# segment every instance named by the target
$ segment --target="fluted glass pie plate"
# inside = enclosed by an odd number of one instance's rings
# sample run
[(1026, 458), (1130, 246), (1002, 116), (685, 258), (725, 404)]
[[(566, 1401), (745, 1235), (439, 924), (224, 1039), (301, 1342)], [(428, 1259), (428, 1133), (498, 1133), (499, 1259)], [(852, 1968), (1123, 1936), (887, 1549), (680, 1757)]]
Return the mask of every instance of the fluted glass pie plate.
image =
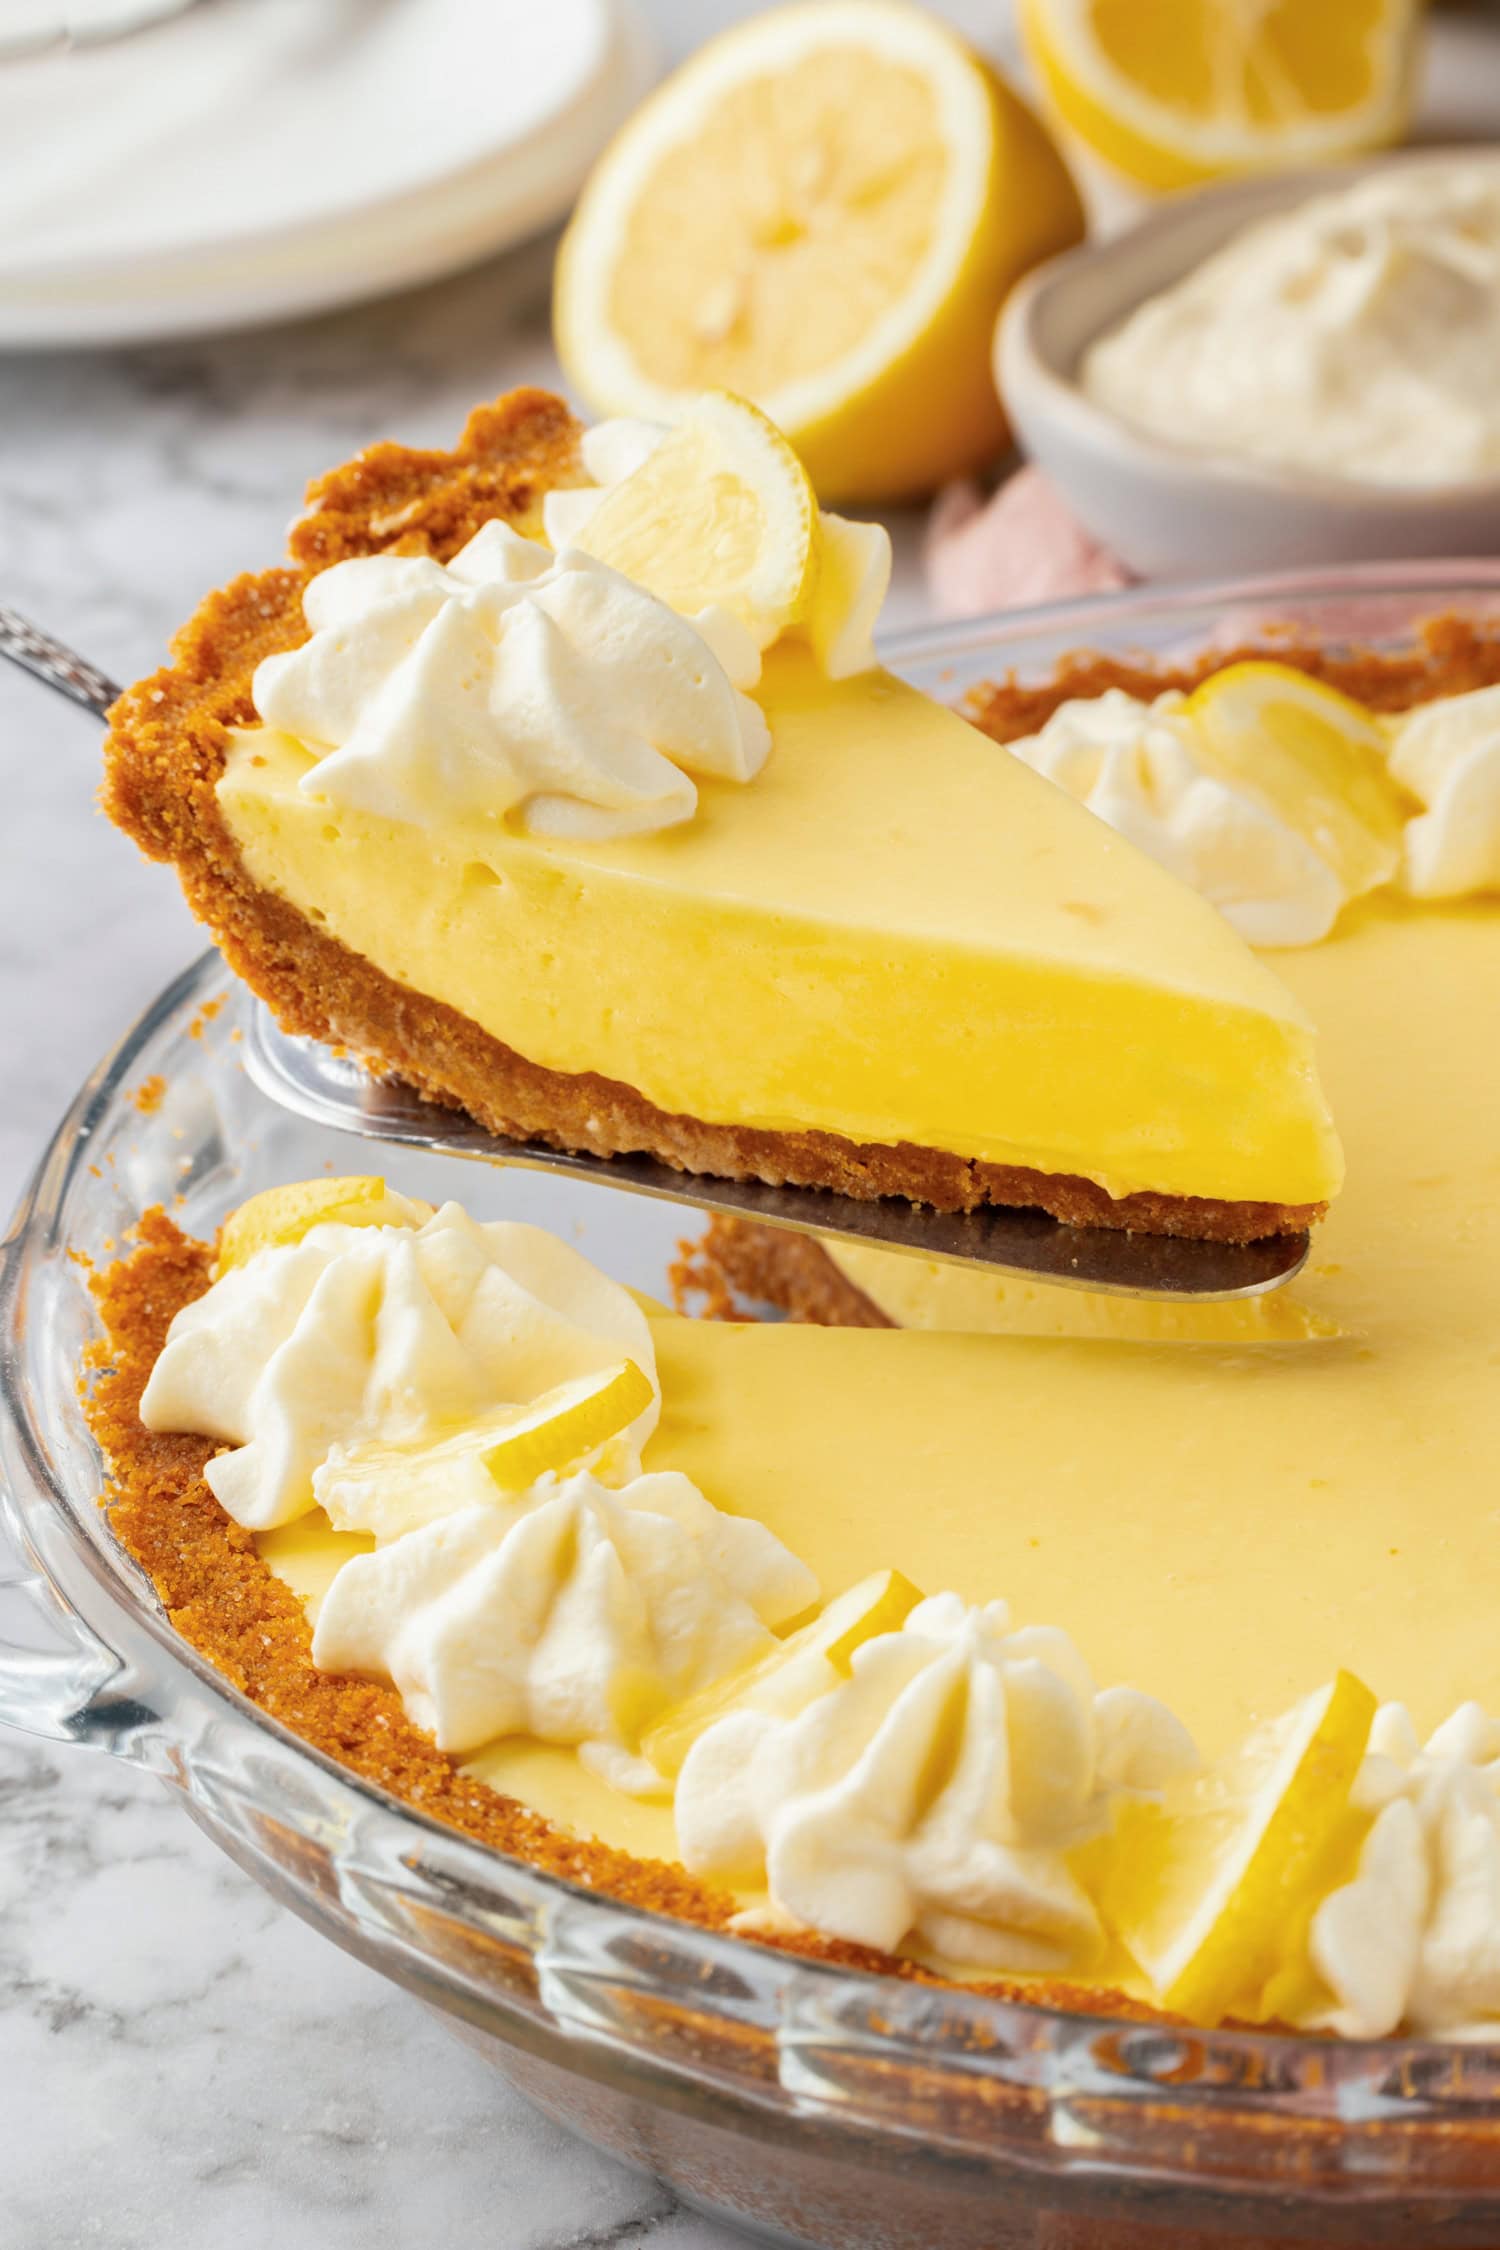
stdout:
[[(1102, 2019), (856, 1974), (673, 1922), (545, 1875), (474, 1843), (351, 1775), (249, 1703), (174, 1634), (140, 1573), (115, 1547), (97, 1503), (101, 1472), (76, 1393), (80, 1357), (97, 1332), (83, 1260), (107, 1258), (144, 1207), (165, 1202), (197, 1233), (270, 1181), (359, 1163), (350, 1142), (284, 1118), (251, 1085), (240, 1058), (251, 1002), (210, 954), (167, 991), (79, 1091), (16, 1214), (0, 1270), (0, 1494), (37, 1627), (0, 1648), (0, 1718), (50, 1740), (99, 1749), (160, 1775), (201, 1828), (282, 1902), (433, 2008), (525, 2094), (599, 2145), (667, 2179), (688, 2200), (776, 2241), (860, 2250), (1159, 2250), (1209, 2243), (1500, 2244), (1500, 2046), (1402, 2041), (1359, 2044)], [(1401, 647), (1421, 620), (1448, 610), (1500, 623), (1500, 570), (1473, 564), (1297, 577), (1184, 593), (1138, 593), (906, 638), (888, 652), (899, 670), (942, 695), (1009, 670), (1044, 676), (1068, 650), (1181, 652), (1251, 638), (1268, 619), (1321, 639)], [(559, 1227), (624, 1278), (659, 1292), (672, 1217), (602, 1191), (430, 1160), (381, 1165), (415, 1193), (446, 1192)]]

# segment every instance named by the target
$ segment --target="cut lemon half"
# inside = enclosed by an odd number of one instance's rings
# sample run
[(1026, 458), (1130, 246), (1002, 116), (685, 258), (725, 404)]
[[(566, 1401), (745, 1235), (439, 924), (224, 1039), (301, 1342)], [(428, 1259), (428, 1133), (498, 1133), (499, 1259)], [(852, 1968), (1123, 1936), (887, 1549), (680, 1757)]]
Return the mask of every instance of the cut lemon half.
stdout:
[(1186, 701), (1202, 760), (1213, 772), (1256, 797), (1304, 837), (1354, 897), (1393, 879), (1401, 862), (1405, 824), (1412, 809), (1389, 771), (1387, 738), (1373, 713), (1352, 699), (1298, 670), (1272, 662), (1248, 661), (1211, 675)]
[(817, 502), (807, 474), (787, 440), (767, 417), (745, 400), (720, 391), (702, 396), (632, 474), (610, 488), (574, 538), (574, 545), (618, 570), (686, 616), (714, 605), (735, 615), (763, 648), (811, 610), (819, 553)]
[(923, 1596), (899, 1571), (885, 1570), (871, 1575), (830, 1602), (815, 1620), (790, 1635), (763, 1658), (717, 1680), (668, 1711), (642, 1736), (641, 1754), (668, 1780), (676, 1777), (694, 1743), (713, 1724), (733, 1710), (750, 1709), (790, 1717), (848, 1676), (852, 1654), (861, 1644), (881, 1634), (896, 1631)]
[(336, 1531), (367, 1533), (384, 1542), (463, 1509), (515, 1498), (550, 1473), (559, 1475), (595, 1456), (650, 1406), (656, 1394), (650, 1380), (632, 1361), (554, 1386), (529, 1404), (493, 1409), (480, 1420), (446, 1438), (415, 1447), (370, 1440), (339, 1451), (319, 1468), (313, 1481), (316, 1496)]
[(1021, 27), (1030, 57), (1058, 115), (1100, 156), (1129, 178), (1152, 188), (1171, 189), (1231, 173), (1320, 162), (1399, 139), (1409, 116), (1420, 0), (1196, 0), (1021, 0)]
[(554, 300), (557, 343), (569, 379), (601, 414), (665, 418), (699, 390), (725, 388), (754, 399), (788, 435), (824, 498), (870, 501), (920, 493), (990, 457), (1005, 444), (1005, 424), (988, 365), (995, 315), (1012, 284), (1040, 259), (1082, 238), (1083, 212), (1067, 169), (1043, 127), (978, 56), (926, 12), (897, 0), (805, 0), (759, 14), (707, 44), (643, 104), (598, 162), (561, 247)]
[(265, 1248), (295, 1245), (315, 1226), (326, 1223), (366, 1226), (407, 1223), (430, 1215), (430, 1208), (389, 1191), (383, 1177), (348, 1176), (298, 1182), (272, 1187), (248, 1199), (224, 1222), (219, 1238), (214, 1278), (219, 1278)]
[(1169, 1788), (1162, 1803), (1129, 1806), (1097, 1863), (1097, 1898), (1104, 1917), (1148, 1976), (1161, 2006), (1208, 2025), (1233, 2012), (1255, 2014), (1286, 1949), (1288, 1934), (1305, 1927), (1310, 1904), (1325, 1886), (1331, 1857), (1345, 1840), (1349, 1792), (1365, 1750), (1377, 1703), (1369, 1688), (1343, 1671), (1331, 1683), (1249, 1737), (1229, 1759)]

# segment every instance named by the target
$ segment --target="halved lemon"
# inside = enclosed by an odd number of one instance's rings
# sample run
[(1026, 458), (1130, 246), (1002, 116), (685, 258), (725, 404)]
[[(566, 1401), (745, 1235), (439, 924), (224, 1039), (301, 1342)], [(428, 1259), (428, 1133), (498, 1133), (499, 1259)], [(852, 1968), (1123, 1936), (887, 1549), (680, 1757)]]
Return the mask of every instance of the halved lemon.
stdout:
[(1057, 113), (1095, 152), (1132, 180), (1153, 188), (1172, 189), (1231, 173), (1316, 163), (1399, 139), (1409, 118), (1420, 0), (1196, 0), (1021, 0), (1021, 26), (1029, 55)]
[(811, 484), (792, 447), (764, 414), (743, 399), (720, 391), (700, 398), (632, 475), (611, 487), (574, 538), (574, 545), (613, 567), (686, 616), (716, 605), (738, 618), (762, 648), (809, 614), (819, 557), (818, 508)]
[(748, 1708), (790, 1717), (847, 1675), (855, 1648), (876, 1635), (896, 1631), (923, 1596), (898, 1570), (884, 1570), (871, 1575), (831, 1601), (817, 1617), (751, 1665), (720, 1678), (665, 1713), (642, 1737), (641, 1754), (667, 1779), (675, 1779), (693, 1745), (708, 1727), (731, 1711)]
[(927, 12), (894, 0), (805, 0), (757, 15), (706, 45), (638, 110), (598, 163), (561, 247), (554, 304), (557, 344), (570, 381), (602, 414), (664, 418), (700, 390), (724, 387), (755, 400), (788, 435), (824, 498), (867, 501), (920, 493), (998, 452), (1007, 432), (988, 366), (995, 315), (1013, 283), (1042, 258), (1082, 238), (1083, 212), (1068, 172), (1042, 125), (976, 54)]
[(402, 1223), (429, 1210), (389, 1191), (383, 1177), (347, 1176), (292, 1183), (272, 1187), (248, 1199), (225, 1221), (220, 1233), (214, 1278), (219, 1278), (266, 1247), (294, 1245), (318, 1224), (335, 1223), (358, 1226)]
[(1411, 807), (1390, 773), (1387, 738), (1374, 714), (1352, 699), (1296, 669), (1273, 662), (1246, 661), (1211, 675), (1188, 699), (1185, 707), (1204, 763), (1226, 780), (1254, 795), (1303, 836), (1354, 897), (1391, 880), (1400, 866), (1405, 826)]
[(1305, 1926), (1310, 1905), (1326, 1887), (1331, 1861), (1346, 1838), (1349, 1792), (1365, 1751), (1377, 1703), (1371, 1691), (1352, 1675), (1341, 1671), (1332, 1682), (1256, 1732), (1228, 1759), (1169, 1788), (1162, 1803), (1130, 1805), (1090, 1866), (1101, 1912), (1149, 1978), (1162, 2006), (1208, 2025), (1233, 2012), (1255, 2015), (1291, 1937)]

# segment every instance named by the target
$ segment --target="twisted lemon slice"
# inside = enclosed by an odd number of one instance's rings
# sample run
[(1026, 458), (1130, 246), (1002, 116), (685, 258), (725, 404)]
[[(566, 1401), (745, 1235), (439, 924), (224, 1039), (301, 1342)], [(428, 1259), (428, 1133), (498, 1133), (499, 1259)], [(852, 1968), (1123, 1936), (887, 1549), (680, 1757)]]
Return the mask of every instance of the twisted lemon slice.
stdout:
[(1216, 1765), (1168, 1790), (1164, 1803), (1130, 1807), (1101, 1857), (1099, 1900), (1103, 1913), (1147, 1975), (1163, 2007), (1209, 2024), (1232, 2012), (1256, 2013), (1263, 1989), (1284, 1955), (1286, 1933), (1304, 1920), (1311, 1901), (1326, 1887), (1330, 1859), (1344, 1835), (1349, 1792), (1365, 1750), (1376, 1707), (1375, 1696), (1354, 1675), (1340, 1671), (1332, 1682), (1250, 1736), (1238, 1750)]

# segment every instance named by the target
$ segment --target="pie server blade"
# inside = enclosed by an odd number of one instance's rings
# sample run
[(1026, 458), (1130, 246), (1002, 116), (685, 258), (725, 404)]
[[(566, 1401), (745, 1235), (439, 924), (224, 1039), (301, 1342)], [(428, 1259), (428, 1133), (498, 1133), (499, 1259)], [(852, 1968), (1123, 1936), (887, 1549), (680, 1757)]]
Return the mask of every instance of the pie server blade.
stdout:
[(496, 1136), (465, 1115), (429, 1101), (401, 1082), (380, 1078), (319, 1042), (286, 1034), (263, 1005), (254, 1009), (244, 1042), (244, 1062), (256, 1086), (282, 1108), (317, 1126), (350, 1132), (363, 1140), (545, 1172), (772, 1226), (983, 1269), (995, 1274), (1142, 1297), (1210, 1301), (1258, 1295), (1284, 1284), (1302, 1267), (1308, 1252), (1307, 1234), (1275, 1236), (1243, 1245), (1063, 1225), (1040, 1212), (998, 1207), (948, 1214), (891, 1197), (868, 1202), (821, 1189), (780, 1186), (682, 1172), (643, 1154), (599, 1156)]

